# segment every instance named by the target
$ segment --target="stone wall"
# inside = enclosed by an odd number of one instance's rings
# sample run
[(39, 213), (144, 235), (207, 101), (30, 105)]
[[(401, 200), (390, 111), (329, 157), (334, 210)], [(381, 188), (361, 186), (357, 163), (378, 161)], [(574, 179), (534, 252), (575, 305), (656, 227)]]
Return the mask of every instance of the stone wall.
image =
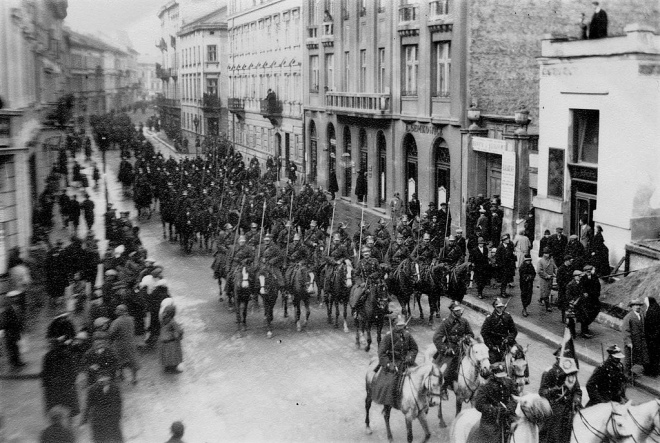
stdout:
[[(539, 70), (536, 58), (541, 55), (541, 39), (545, 33), (557, 33), (576, 38), (580, 37), (579, 21), (582, 11), (589, 22), (593, 13), (590, 1), (577, 2), (568, 0), (469, 0), (468, 25), (468, 100), (476, 102), (483, 114), (511, 115), (524, 104), (530, 111), (531, 125), (530, 131), (534, 132), (538, 121), (539, 85)], [(660, 3), (656, 0), (617, 0), (601, 3), (609, 18), (608, 35), (623, 35), (624, 26), (631, 23), (645, 23), (656, 27), (660, 21)]]

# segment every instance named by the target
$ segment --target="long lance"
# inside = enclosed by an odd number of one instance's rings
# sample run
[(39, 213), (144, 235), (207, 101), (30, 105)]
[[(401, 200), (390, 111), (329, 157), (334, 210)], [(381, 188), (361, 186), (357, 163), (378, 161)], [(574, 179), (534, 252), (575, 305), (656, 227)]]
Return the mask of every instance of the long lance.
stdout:
[(421, 225), (418, 222), (418, 230), (417, 234), (418, 234), (417, 244), (415, 249), (416, 255), (415, 254), (415, 259), (417, 259), (419, 255), (419, 250), (420, 242), (422, 235)]
[(234, 258), (236, 246), (240, 229), (240, 225), (245, 201), (245, 193), (243, 193), (242, 201), (241, 205), (241, 209), (239, 213), (239, 217), (238, 222), (236, 228), (235, 236), (233, 244), (232, 252), (230, 258), (230, 259), (227, 264), (227, 271), (228, 275)]
[(263, 229), (264, 224), (265, 212), (267, 204), (266, 203), (266, 199), (264, 199), (263, 207), (262, 212), (261, 226), (260, 230), (259, 243), (257, 253), (257, 262), (260, 257), (260, 253), (262, 241)]
[(336, 201), (333, 201), (333, 209), (331, 221), (330, 230), (328, 241), (327, 252), (326, 256), (330, 256), (330, 246), (332, 241), (333, 229), (334, 221), (335, 217)]
[[(447, 236), (447, 232), (448, 224), (450, 216), (450, 200), (448, 200), (447, 203), (447, 207), (448, 209), (446, 218), (445, 229), (443, 234), (443, 238), (444, 240)], [(444, 243), (443, 246), (444, 248)]]
[(360, 228), (359, 239), (359, 243), (357, 246), (358, 249), (357, 254), (357, 259), (358, 263), (359, 263), (361, 256), (362, 235), (363, 231), (364, 210), (364, 206), (362, 206), (361, 211), (361, 220), (359, 230)]
[(285, 261), (289, 262), (288, 261), (288, 252), (290, 240), (290, 234), (292, 222), (292, 221), (293, 199), (294, 195), (292, 191), (290, 202), (290, 209), (288, 222), (289, 226), (287, 228), (287, 239), (286, 248)]

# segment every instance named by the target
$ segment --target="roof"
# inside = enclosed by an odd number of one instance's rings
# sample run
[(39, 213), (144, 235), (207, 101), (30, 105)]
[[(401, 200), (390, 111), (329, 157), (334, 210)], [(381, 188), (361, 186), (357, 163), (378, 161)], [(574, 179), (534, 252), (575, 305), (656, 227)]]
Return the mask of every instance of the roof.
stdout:
[[(74, 47), (76, 46), (99, 50), (100, 51), (108, 51), (120, 53), (126, 55), (128, 55), (126, 51), (115, 46), (109, 44), (96, 37), (86, 34), (82, 34), (68, 29), (66, 31), (69, 36), (70, 47)], [(138, 53), (131, 48), (128, 48), (129, 51), (133, 51), (134, 55)]]
[(210, 28), (227, 29), (227, 23), (226, 19), (227, 15), (227, 7), (223, 6), (192, 20), (191, 22), (184, 24), (178, 34), (179, 35), (184, 35), (199, 29), (202, 28), (206, 29)]

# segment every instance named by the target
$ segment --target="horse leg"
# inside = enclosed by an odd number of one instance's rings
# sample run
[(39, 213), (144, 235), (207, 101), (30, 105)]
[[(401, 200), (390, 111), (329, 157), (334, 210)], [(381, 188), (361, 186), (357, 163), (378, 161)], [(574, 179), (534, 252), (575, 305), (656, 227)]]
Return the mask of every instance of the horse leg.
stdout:
[(310, 302), (309, 297), (308, 297), (303, 300), (305, 306), (306, 314), (303, 326), (306, 326), (309, 320), (310, 315), (311, 313), (310, 306)]
[(249, 299), (247, 300), (245, 300), (243, 304), (242, 317), (242, 322), (243, 330), (246, 331), (247, 329), (246, 319), (247, 317), (248, 303)]
[(371, 345), (372, 341), (371, 334), (371, 324), (369, 320), (366, 320), (366, 325), (363, 329), (366, 334), (367, 340), (367, 345), (365, 349), (365, 352), (369, 352), (370, 350)]
[(340, 304), (338, 299), (334, 301), (335, 309), (335, 321), (334, 328), (337, 329), (338, 329), (339, 325), (338, 321), (340, 313)]
[(430, 438), (431, 437), (431, 433), (429, 427), (426, 417), (426, 413), (422, 411), (421, 410), (417, 417), (423, 429), (425, 434), (425, 439), (424, 437), (423, 443), (427, 442)]
[(393, 441), (393, 438), (389, 422), (390, 414), (391, 410), (391, 406), (384, 406), (383, 411), (384, 418), (386, 426), (387, 434), (388, 441), (391, 442)]
[(300, 299), (294, 301), (295, 309), (295, 316), (296, 320), (297, 330), (299, 333), (302, 329), (302, 327), (300, 322), (301, 312)]
[(417, 291), (415, 291), (414, 296), (416, 300), (419, 309), (420, 315), (420, 320), (422, 320), (424, 319), (423, 308), (421, 304), (421, 296), (422, 296), (421, 292)]
[[(406, 421), (407, 439), (408, 443), (412, 443), (413, 439), (412, 424), (412, 419), (413, 418), (408, 415), (406, 415), (405, 420)], [(420, 412), (420, 415), (423, 415), (423, 412)]]
[(162, 223), (163, 239), (165, 239), (167, 238), (166, 231), (166, 225), (165, 221), (161, 221)]
[(434, 295), (429, 294), (428, 296), (429, 302), (429, 311), (430, 309), (429, 316), (429, 326), (433, 326), (434, 316), (434, 312), (437, 312), (436, 301), (436, 299)]
[(382, 321), (378, 321), (376, 325), (377, 340), (377, 344), (380, 345), (382, 332), (384, 322)]
[(330, 324), (332, 323), (332, 309), (334, 301), (333, 299), (332, 301), (328, 301), (326, 305), (327, 309), (327, 323)]
[(343, 309), (344, 327), (344, 332), (348, 334), (349, 330), (347, 323), (347, 310), (348, 302), (346, 301), (344, 301), (343, 305)]
[(367, 392), (365, 400), (365, 408), (366, 416), (365, 420), (366, 428), (366, 434), (371, 436), (372, 432), (372, 431), (370, 427), (370, 419), (369, 417), (370, 409), (372, 402), (371, 393), (369, 387), (367, 387)]
[(287, 294), (283, 292), (282, 295), (282, 303), (283, 305), (284, 313), (283, 317), (286, 318), (288, 317), (288, 296)]
[(272, 331), (273, 312), (275, 301), (275, 300), (269, 300), (263, 304), (265, 304), (266, 315), (267, 329), (267, 337), (271, 339), (273, 334)]
[(447, 426), (445, 421), (444, 421), (442, 409), (442, 402), (441, 400), (438, 404), (438, 411), (439, 427), (442, 428), (446, 428)]
[(456, 400), (456, 415), (457, 415), (461, 412), (463, 403), (461, 398), (457, 395), (455, 395)]
[[(355, 342), (357, 349), (360, 349), (360, 330), (359, 325), (360, 324), (356, 324), (356, 333)], [(356, 322), (357, 323), (357, 319)]]

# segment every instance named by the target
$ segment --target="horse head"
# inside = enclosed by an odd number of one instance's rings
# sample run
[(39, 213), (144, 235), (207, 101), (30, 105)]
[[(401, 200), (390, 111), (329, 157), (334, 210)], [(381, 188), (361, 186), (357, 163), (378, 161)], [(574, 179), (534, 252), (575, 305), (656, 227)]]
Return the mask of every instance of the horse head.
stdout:
[(604, 430), (604, 434), (613, 440), (618, 441), (625, 439), (633, 435), (634, 423), (628, 413), (628, 409), (631, 405), (631, 401), (628, 401), (624, 406), (615, 402), (610, 402), (611, 411)]
[(505, 363), (507, 370), (508, 376), (513, 379), (520, 388), (524, 384), (528, 383), (528, 378), (526, 375), (528, 364), (525, 357), (526, 351), (529, 346), (528, 344), (524, 350), (519, 344), (515, 343), (509, 349), (505, 357)]
[(346, 288), (350, 288), (353, 286), (352, 275), (353, 268), (351, 263), (350, 260), (346, 259), (345, 262), (345, 284)]
[(482, 378), (487, 378), (490, 372), (489, 349), (480, 338), (476, 339), (466, 337), (463, 343), (465, 355), (466, 355), (475, 367)]
[(427, 376), (426, 385), (427, 396), (429, 397), (429, 406), (432, 407), (440, 404), (441, 400), (443, 379), (443, 375), (440, 368), (437, 364), (432, 362), (431, 365), (431, 370)]
[(523, 396), (519, 396), (513, 395), (514, 400), (518, 403), (516, 409), (516, 415), (521, 419), (526, 420), (534, 424), (539, 425), (552, 414), (552, 410), (548, 400), (535, 393), (530, 393)]

